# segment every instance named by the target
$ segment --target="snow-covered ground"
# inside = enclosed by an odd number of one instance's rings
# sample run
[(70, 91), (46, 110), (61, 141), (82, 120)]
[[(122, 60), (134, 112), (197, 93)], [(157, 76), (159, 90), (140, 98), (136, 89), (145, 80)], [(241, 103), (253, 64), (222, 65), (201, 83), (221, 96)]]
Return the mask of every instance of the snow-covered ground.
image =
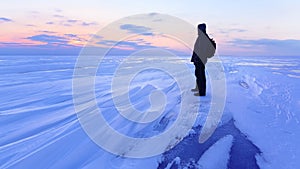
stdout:
[[(219, 126), (212, 136), (203, 144), (198, 143), (199, 135), (210, 107), (211, 93), (208, 80), (208, 95), (200, 101), (199, 115), (194, 126), (186, 137), (174, 147), (162, 154), (153, 157), (137, 159), (123, 157), (112, 154), (102, 149), (89, 138), (82, 128), (77, 118), (74, 108), (72, 94), (72, 79), (74, 67), (76, 60), (76, 56), (0, 56), (0, 168), (161, 168), (230, 168), (292, 169), (300, 168), (300, 148), (298, 144), (300, 137), (300, 59), (296, 57), (221, 57), (226, 75), (227, 96), (224, 112)], [(128, 136), (142, 138), (154, 136), (167, 130), (176, 122), (181, 95), (176, 84), (169, 75), (156, 70), (142, 72), (133, 79), (130, 86), (129, 99), (136, 109), (142, 111), (151, 108), (151, 103), (169, 101), (162, 116), (149, 124), (142, 124), (130, 123), (127, 119), (117, 118), (117, 111), (111, 99), (111, 92), (110, 87), (114, 69), (122, 60), (114, 56), (106, 59), (100, 66), (102, 70), (97, 72), (95, 96), (106, 120), (119, 132)], [(157, 88), (166, 94), (166, 98), (157, 100), (146, 97)], [(178, 62), (185, 63), (193, 70), (188, 58), (183, 58)], [(194, 85), (194, 81), (185, 82)]]

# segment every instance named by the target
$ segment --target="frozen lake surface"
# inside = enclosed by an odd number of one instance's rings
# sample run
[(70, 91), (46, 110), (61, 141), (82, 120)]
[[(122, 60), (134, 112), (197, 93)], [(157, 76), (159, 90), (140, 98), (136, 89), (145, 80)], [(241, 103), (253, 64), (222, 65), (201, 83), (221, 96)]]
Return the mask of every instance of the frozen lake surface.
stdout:
[[(200, 103), (199, 115), (190, 133), (171, 149), (162, 154), (147, 158), (137, 159), (121, 157), (107, 152), (94, 143), (86, 134), (79, 123), (74, 109), (72, 93), (72, 80), (76, 56), (0, 56), (0, 168), (126, 168), (198, 168), (211, 169), (234, 168), (291, 169), (300, 168), (300, 147), (298, 143), (300, 139), (300, 59), (296, 57), (221, 57), (226, 76), (227, 94), (225, 108), (220, 124), (212, 136), (203, 144), (198, 143), (198, 137), (210, 107), (211, 91), (209, 79), (207, 95)], [(129, 100), (137, 110), (144, 111), (151, 107), (148, 95), (159, 87), (166, 95), (167, 105), (162, 116), (148, 124), (135, 124), (124, 118), (118, 117), (118, 112), (112, 100), (110, 87), (115, 68), (123, 60), (117, 57), (109, 57), (100, 65), (101, 69), (97, 73), (95, 88), (95, 95), (97, 99), (98, 105), (107, 121), (114, 129), (123, 134), (132, 137), (147, 138), (168, 130), (176, 120), (180, 102), (181, 94), (176, 84), (169, 75), (156, 70), (144, 70), (132, 80), (129, 90)], [(183, 58), (177, 62), (185, 63), (193, 70), (193, 65), (189, 62), (189, 58)], [(138, 60), (136, 64), (143, 63)], [(188, 82), (194, 84), (194, 81)]]

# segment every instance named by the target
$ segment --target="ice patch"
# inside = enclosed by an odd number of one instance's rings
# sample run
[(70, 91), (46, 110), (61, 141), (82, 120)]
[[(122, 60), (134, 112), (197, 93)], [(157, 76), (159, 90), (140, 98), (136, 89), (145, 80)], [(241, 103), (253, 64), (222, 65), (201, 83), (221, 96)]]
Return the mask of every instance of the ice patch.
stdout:
[(291, 72), (298, 73), (300, 73), (300, 70), (298, 69), (294, 70), (291, 70)]
[(254, 62), (256, 63), (252, 62), (253, 63), (249, 62), (243, 62), (235, 64), (238, 66), (255, 66), (270, 67), (280, 67), (293, 66), (297, 66), (297, 64), (288, 63), (290, 64), (284, 63), (260, 63)]
[(300, 75), (287, 74), (289, 75), (286, 76), (293, 78), (300, 78)]
[(239, 72), (237, 70), (233, 70), (228, 73), (234, 74)]

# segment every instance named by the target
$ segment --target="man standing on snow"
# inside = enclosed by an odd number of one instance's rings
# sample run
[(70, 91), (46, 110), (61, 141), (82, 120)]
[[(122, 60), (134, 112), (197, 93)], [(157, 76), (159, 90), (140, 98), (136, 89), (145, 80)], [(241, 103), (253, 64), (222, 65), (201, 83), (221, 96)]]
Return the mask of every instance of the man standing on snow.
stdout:
[(212, 57), (210, 53), (211, 53), (213, 49), (212, 46), (213, 46), (210, 41), (210, 39), (206, 32), (206, 25), (207, 24), (203, 23), (198, 25), (198, 36), (194, 46), (193, 56), (192, 54), (191, 62), (193, 62), (195, 66), (196, 86), (196, 88), (191, 90), (194, 91), (199, 91), (193, 95), (197, 96), (205, 96), (206, 94), (206, 82), (205, 69), (205, 65), (207, 62), (207, 57)]

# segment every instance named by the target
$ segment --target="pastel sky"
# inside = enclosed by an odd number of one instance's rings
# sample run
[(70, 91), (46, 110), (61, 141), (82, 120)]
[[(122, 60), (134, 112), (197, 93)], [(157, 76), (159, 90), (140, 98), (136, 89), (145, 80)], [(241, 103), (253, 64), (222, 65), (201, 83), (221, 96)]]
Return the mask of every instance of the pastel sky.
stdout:
[[(0, 55), (31, 55), (35, 54), (40, 55), (78, 55), (83, 46), (100, 30), (112, 22), (124, 17), (136, 14), (153, 13), (159, 13), (171, 15), (182, 19), (194, 25), (206, 22), (208, 34), (217, 41), (219, 55), (252, 56), (272, 55), (287, 56), (300, 56), (300, 24), (299, 20), (300, 12), (300, 1), (292, 0), (238, 0), (228, 0), (224, 1), (216, 0), (211, 0), (207, 1), (201, 0), (165, 0), (161, 1), (147, 0), (134, 1), (110, 0), (61, 1), (57, 0), (46, 1), (34, 0), (21, 1), (17, 0), (1, 1), (0, 10)], [(173, 40), (155, 35), (149, 30), (148, 34), (144, 34), (137, 38), (123, 41), (118, 48), (119, 52), (137, 50), (143, 47), (162, 47), (187, 54), (189, 53)], [(139, 33), (142, 29), (144, 32), (147, 28), (140, 25), (133, 25), (125, 23), (118, 28), (131, 33)], [(97, 43), (104, 48), (108, 46), (114, 40), (106, 37), (101, 37)], [(115, 31), (111, 31), (112, 37)]]

